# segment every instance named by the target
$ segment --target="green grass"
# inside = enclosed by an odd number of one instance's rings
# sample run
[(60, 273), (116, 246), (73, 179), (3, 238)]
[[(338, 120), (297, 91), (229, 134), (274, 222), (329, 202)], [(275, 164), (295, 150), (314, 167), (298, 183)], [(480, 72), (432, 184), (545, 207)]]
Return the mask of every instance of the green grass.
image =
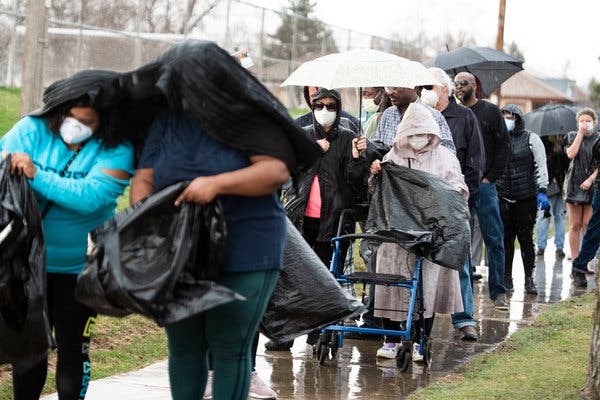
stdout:
[(579, 392), (585, 382), (592, 328), (592, 317), (595, 301), (595, 294), (588, 294), (584, 296), (572, 298), (560, 303), (547, 307), (532, 325), (519, 330), (493, 353), (477, 355), (459, 373), (448, 376), (413, 394), (408, 398), (412, 400), (421, 399), (433, 400), (452, 399), (580, 399)]
[[(138, 369), (164, 359), (167, 357), (167, 350), (166, 337), (163, 329), (158, 327), (155, 323), (143, 317), (135, 315), (122, 318), (116, 318), (100, 316), (96, 325), (91, 344), (91, 357), (93, 366), (92, 373), (92, 379), (98, 379), (113, 375)], [(12, 386), (9, 366), (0, 366), (0, 399), (7, 400), (12, 400)], [(43, 394), (55, 393), (55, 378), (56, 352), (50, 354), (48, 375)]]
[(0, 87), (0, 138), (19, 120), (20, 110), (20, 90), (12, 88)]

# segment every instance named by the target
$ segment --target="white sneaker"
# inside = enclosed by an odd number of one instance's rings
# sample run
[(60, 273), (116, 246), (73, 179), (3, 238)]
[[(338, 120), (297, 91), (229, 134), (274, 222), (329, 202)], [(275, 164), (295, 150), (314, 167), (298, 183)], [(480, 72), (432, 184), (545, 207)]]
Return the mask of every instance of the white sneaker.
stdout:
[(249, 394), (249, 397), (257, 399), (277, 399), (277, 393), (270, 388), (259, 376), (256, 371), (252, 372)]
[(417, 362), (421, 363), (424, 362), (424, 358), (422, 354), (420, 354), (420, 344), (418, 343), (413, 343), (412, 360), (413, 362)]
[(395, 359), (398, 352), (401, 346), (399, 343), (394, 343), (390, 342), (388, 343), (384, 343), (382, 347), (377, 351), (376, 356), (378, 357), (391, 359)]
[(213, 371), (209, 371), (208, 373), (208, 377), (207, 381), (203, 398), (205, 400), (211, 400), (212, 398), (212, 385), (213, 375)]

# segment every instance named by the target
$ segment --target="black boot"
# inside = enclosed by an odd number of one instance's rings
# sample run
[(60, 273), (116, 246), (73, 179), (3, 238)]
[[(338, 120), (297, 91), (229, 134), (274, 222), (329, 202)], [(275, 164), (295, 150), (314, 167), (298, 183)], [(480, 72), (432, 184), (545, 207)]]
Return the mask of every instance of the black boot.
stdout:
[(514, 290), (513, 284), (513, 280), (512, 278), (504, 277), (504, 284), (507, 289), (509, 292), (513, 292)]
[(532, 276), (529, 276), (525, 278), (525, 289), (526, 293), (534, 295), (537, 295), (538, 293), (537, 289), (533, 281), (533, 280)]
[(575, 287), (582, 288), (587, 288), (587, 281), (585, 275), (585, 274), (577, 272), (573, 271), (575, 272), (572, 272), (571, 276), (573, 279), (573, 283)]

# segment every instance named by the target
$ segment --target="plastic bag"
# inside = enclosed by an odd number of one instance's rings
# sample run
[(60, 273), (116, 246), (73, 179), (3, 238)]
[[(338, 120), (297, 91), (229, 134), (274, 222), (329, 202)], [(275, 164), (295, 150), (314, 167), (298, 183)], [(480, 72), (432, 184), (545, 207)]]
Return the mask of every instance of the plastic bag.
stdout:
[(470, 242), (469, 212), (467, 202), (455, 188), (442, 179), (432, 174), (388, 163), (383, 163), (379, 179), (372, 197), (366, 227), (368, 232), (394, 237), (400, 246), (411, 252), (418, 254), (439, 265), (461, 271), (465, 264)]
[(278, 342), (288, 341), (298, 336), (337, 322), (347, 317), (358, 315), (366, 310), (363, 304), (344, 290), (310, 247), (288, 218), (283, 268), (260, 327), (262, 333)]
[(115, 316), (124, 316), (130, 313), (138, 313), (151, 318), (160, 325), (176, 322), (198, 313), (243, 297), (227, 288), (207, 279), (215, 277), (217, 272), (213, 269), (223, 263), (226, 249), (226, 226), (219, 207), (215, 205), (204, 206), (185, 202), (179, 207), (174, 206), (174, 201), (185, 187), (185, 182), (170, 186), (128, 209), (121, 212), (95, 230), (91, 235), (96, 247), (86, 267), (77, 278), (76, 299), (100, 313)]
[(8, 363), (18, 361), (22, 363), (34, 363), (45, 357), (53, 345), (49, 323), (45, 296), (46, 282), (45, 259), (45, 248), (40, 213), (33, 193), (25, 177), (19, 174), (10, 175), (10, 154), (0, 165), (0, 363)]

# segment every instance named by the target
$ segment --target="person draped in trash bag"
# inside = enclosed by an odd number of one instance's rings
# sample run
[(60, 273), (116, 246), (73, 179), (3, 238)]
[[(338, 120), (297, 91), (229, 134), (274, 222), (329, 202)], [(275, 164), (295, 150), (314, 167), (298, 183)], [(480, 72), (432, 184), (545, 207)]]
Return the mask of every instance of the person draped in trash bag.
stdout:
[[(133, 172), (133, 147), (115, 136), (106, 129), (107, 119), (104, 109), (96, 109), (88, 97), (84, 96), (51, 109), (41, 117), (28, 116), (18, 121), (0, 141), (1, 150), (11, 153), (11, 172), (26, 175), (43, 215), (43, 230), (45, 239), (47, 282), (46, 295), (50, 325), (53, 329), (57, 348), (56, 382), (59, 399), (84, 399), (90, 381), (91, 365), (89, 352), (91, 335), (97, 316), (96, 312), (76, 301), (74, 297), (77, 276), (85, 266), (89, 232), (113, 216), (117, 203), (116, 198), (123, 193)], [(39, 399), (46, 379), (48, 359), (44, 358), (33, 366), (14, 363), (12, 372), (14, 400)]]
[[(287, 215), (325, 265), (329, 266), (333, 250), (330, 240), (337, 235), (338, 224), (342, 210), (352, 208), (356, 194), (364, 191), (361, 178), (364, 170), (368, 167), (366, 159), (360, 157), (360, 152), (366, 148), (366, 141), (362, 141), (363, 149), (357, 149), (358, 136), (340, 125), (340, 112), (342, 104), (339, 92), (322, 88), (313, 97), (312, 109), (314, 121), (312, 125), (302, 129), (322, 147), (322, 156), (312, 164), (304, 166), (298, 179), (298, 184), (285, 192), (283, 200)], [(264, 345), (268, 350), (279, 351), (288, 350), (293, 345), (293, 341), (281, 343), (270, 341)], [(343, 227), (346, 233), (354, 232), (355, 221), (348, 217)], [(341, 245), (339, 263), (343, 266), (349, 242)], [(318, 330), (309, 334), (307, 343), (314, 344), (318, 338)]]
[(225, 263), (216, 282), (246, 297), (246, 301), (236, 301), (214, 308), (181, 321), (166, 325), (169, 353), (169, 374), (173, 399), (201, 399), (205, 390), (208, 376), (208, 353), (213, 356), (214, 376), (212, 382), (212, 396), (216, 399), (246, 399), (253, 376), (251, 349), (260, 322), (276, 284), (281, 266), (286, 232), (285, 212), (277, 196), (277, 189), (288, 180), (290, 173), (285, 162), (272, 156), (241, 151), (213, 138), (198, 121), (186, 112), (160, 113), (153, 122), (145, 142), (138, 168), (132, 181), (130, 200), (132, 204), (176, 182), (192, 181), (176, 200), (176, 206), (185, 201), (203, 204), (219, 199), (227, 225), (227, 250)]
[(592, 165), (592, 146), (600, 136), (596, 130), (597, 118), (596, 113), (591, 108), (584, 108), (577, 113), (578, 130), (567, 133), (565, 148), (566, 154), (570, 161), (565, 180), (565, 199), (569, 224), (568, 237), (572, 261), (578, 256), (580, 243), (585, 233), (592, 214), (592, 200), (593, 192), (592, 187), (598, 171)]
[[(444, 178), (460, 192), (466, 201), (469, 195), (468, 189), (461, 171), (460, 163), (452, 151), (440, 145), (440, 129), (427, 107), (418, 103), (412, 103), (408, 107), (398, 127), (396, 139), (391, 150), (384, 156), (383, 161), (433, 174)], [(424, 259), (422, 264), (423, 276), (423, 296), (425, 312), (426, 335), (430, 335), (435, 313), (451, 313), (463, 311), (460, 282), (458, 271), (442, 267)], [(404, 288), (379, 286), (375, 294), (375, 316), (382, 318), (384, 329), (400, 330), (403, 322), (408, 318), (405, 310), (409, 308), (410, 292)], [(384, 273), (411, 276), (416, 256), (394, 243), (382, 243), (377, 252), (377, 273)], [(383, 345), (376, 353), (377, 357), (394, 359), (402, 345), (386, 340)], [(413, 348), (413, 361), (423, 361), (423, 356), (419, 354), (419, 322), (415, 321), (412, 326)], [(381, 170), (381, 161), (375, 159), (371, 166), (371, 185)]]
[(525, 276), (524, 286), (526, 293), (536, 295), (537, 291), (533, 278), (533, 271), (535, 267), (535, 253), (533, 239), (533, 231), (537, 214), (537, 209), (546, 210), (551, 207), (546, 194), (548, 183), (548, 176), (544, 146), (539, 136), (525, 129), (522, 110), (516, 105), (509, 104), (501, 108), (510, 137), (511, 149), (509, 162), (504, 172), (496, 182), (497, 189), (500, 201), (500, 209), (504, 232), (505, 263), (504, 284), (509, 290), (513, 290), (512, 266), (513, 262), (516, 237), (519, 241)]

